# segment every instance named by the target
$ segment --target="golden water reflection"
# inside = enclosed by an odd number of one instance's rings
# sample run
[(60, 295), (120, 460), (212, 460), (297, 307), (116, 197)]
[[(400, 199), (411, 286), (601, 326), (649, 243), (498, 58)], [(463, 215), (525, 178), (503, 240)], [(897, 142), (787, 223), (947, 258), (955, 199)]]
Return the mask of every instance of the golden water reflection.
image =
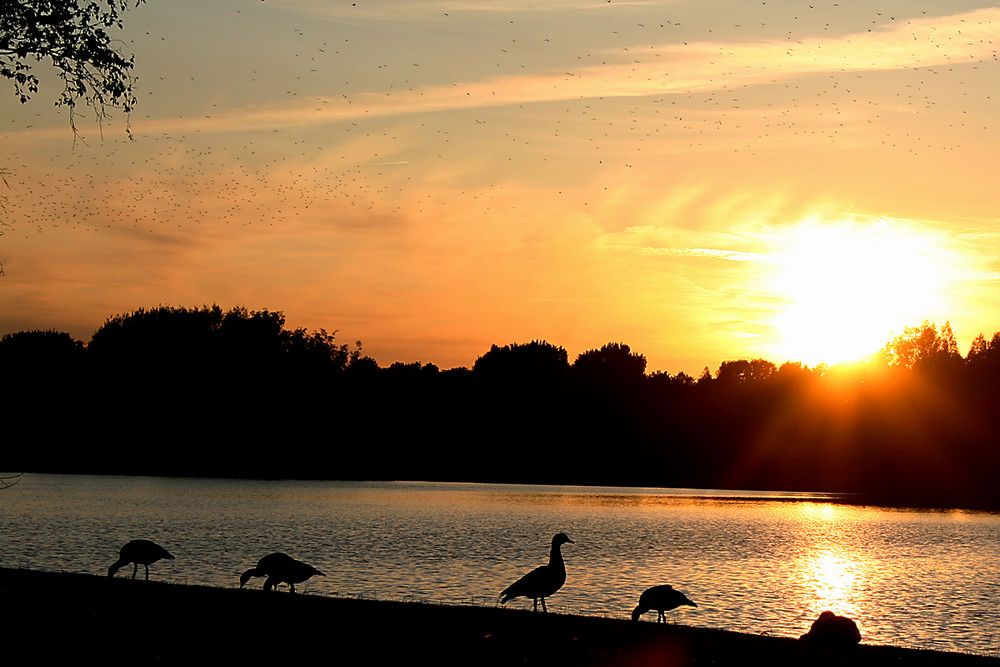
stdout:
[(862, 615), (866, 606), (865, 593), (880, 575), (880, 568), (860, 546), (854, 536), (844, 535), (841, 527), (857, 518), (858, 510), (846, 505), (804, 503), (788, 510), (796, 516), (798, 541), (797, 548), (798, 554), (791, 562), (791, 592), (796, 594), (792, 602), (806, 613), (806, 618), (814, 618), (826, 610), (855, 618)]
[(855, 585), (858, 579), (864, 576), (864, 562), (846, 555), (829, 550), (802, 559), (797, 563), (807, 596), (802, 602), (802, 606), (813, 610), (817, 615), (823, 611), (829, 610), (839, 615), (857, 616), (858, 610), (855, 601), (856, 590)]
[(866, 643), (997, 654), (996, 628), (1000, 626), (1000, 582), (994, 574), (1000, 558), (1000, 514), (898, 510), (842, 504), (821, 494), (780, 494), (740, 491), (389, 482), (306, 482), (34, 475), (0, 505), (5, 565), (62, 571), (107, 572), (108, 554), (136, 533), (161, 538), (186, 556), (170, 562), (166, 580), (226, 587), (261, 555), (279, 548), (319, 567), (327, 576), (312, 580), (305, 593), (495, 606), (498, 592), (529, 569), (546, 562), (552, 534), (565, 531), (575, 542), (564, 546), (568, 575), (566, 584), (549, 603), (552, 611), (626, 619), (645, 587), (669, 583), (699, 604), (670, 612), (671, 623), (796, 638), (826, 609), (855, 619)]

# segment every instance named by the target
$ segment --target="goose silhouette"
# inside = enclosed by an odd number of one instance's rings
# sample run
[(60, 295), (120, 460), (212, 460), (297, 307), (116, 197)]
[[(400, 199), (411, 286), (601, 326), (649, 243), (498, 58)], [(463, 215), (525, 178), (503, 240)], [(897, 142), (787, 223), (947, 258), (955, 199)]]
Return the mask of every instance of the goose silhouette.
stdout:
[(502, 605), (511, 599), (519, 597), (529, 598), (533, 600), (533, 610), (537, 611), (539, 599), (541, 600), (543, 612), (547, 612), (545, 598), (557, 592), (566, 581), (566, 570), (560, 548), (561, 544), (574, 542), (564, 533), (557, 533), (553, 538), (548, 564), (537, 568), (529, 572), (502, 591), (498, 596)]
[(149, 581), (149, 565), (159, 560), (164, 559), (174, 560), (174, 556), (161, 546), (149, 540), (137, 539), (129, 542), (122, 546), (119, 553), (119, 559), (108, 568), (108, 576), (112, 578), (120, 568), (129, 563), (134, 563), (132, 579), (136, 577), (138, 565), (142, 564), (145, 568), (145, 579)]
[(240, 585), (242, 589), (251, 577), (267, 577), (263, 586), (263, 590), (268, 591), (274, 589), (282, 582), (289, 584), (291, 594), (295, 592), (295, 584), (303, 582), (315, 575), (326, 576), (322, 572), (310, 565), (291, 557), (284, 553), (276, 552), (265, 556), (258, 561), (256, 567), (246, 570), (240, 577)]
[(631, 617), (633, 621), (638, 621), (641, 615), (651, 610), (658, 611), (657, 622), (666, 622), (665, 612), (684, 605), (696, 607), (698, 606), (679, 591), (673, 589), (671, 585), (658, 585), (645, 590), (640, 596), (638, 605), (633, 611)]

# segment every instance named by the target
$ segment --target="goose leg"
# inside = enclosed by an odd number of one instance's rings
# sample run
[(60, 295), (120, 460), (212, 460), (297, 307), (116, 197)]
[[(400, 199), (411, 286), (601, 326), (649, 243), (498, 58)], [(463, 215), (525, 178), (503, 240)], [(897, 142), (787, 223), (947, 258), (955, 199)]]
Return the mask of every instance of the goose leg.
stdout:
[(543, 612), (546, 612), (547, 614), (547, 609), (545, 603), (545, 599), (544, 597), (539, 599), (541, 599), (541, 600)]
[(138, 563), (134, 563), (134, 565), (132, 579), (135, 579), (137, 574)]

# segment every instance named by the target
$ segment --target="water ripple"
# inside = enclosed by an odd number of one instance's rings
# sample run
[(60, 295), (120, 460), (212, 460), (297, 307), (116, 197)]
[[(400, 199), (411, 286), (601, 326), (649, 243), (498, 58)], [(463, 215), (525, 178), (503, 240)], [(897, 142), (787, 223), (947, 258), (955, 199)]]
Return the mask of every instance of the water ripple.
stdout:
[[(326, 573), (298, 587), (303, 593), (495, 606), (497, 593), (524, 572), (547, 561), (550, 536), (564, 530), (576, 542), (563, 547), (569, 575), (566, 585), (548, 603), (553, 611), (626, 619), (643, 588), (666, 582), (687, 593), (700, 606), (669, 612), (675, 623), (793, 637), (805, 632), (817, 614), (827, 609), (855, 618), (866, 642), (996, 655), (1000, 583), (993, 577), (1000, 554), (1000, 517), (994, 514), (902, 511), (842, 505), (822, 496), (782, 496), (682, 490), (399, 483), (266, 482), (81, 476), (27, 475), (16, 488), (4, 492), (0, 520), (5, 537), (0, 561), (4, 566), (103, 574), (125, 540), (143, 536), (166, 545), (178, 559), (153, 565), (154, 579), (236, 588), (239, 574), (266, 553), (281, 550), (312, 564)], [(507, 606), (527, 608), (531, 602), (517, 599)]]

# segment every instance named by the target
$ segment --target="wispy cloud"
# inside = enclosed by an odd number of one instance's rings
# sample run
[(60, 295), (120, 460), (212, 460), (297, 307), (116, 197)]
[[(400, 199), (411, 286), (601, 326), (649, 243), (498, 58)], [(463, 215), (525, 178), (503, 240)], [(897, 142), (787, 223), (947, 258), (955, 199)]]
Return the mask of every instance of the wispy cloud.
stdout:
[(625, 245), (605, 246), (610, 250), (616, 250), (650, 256), (666, 256), (699, 257), (729, 261), (748, 262), (764, 262), (769, 263), (775, 261), (771, 256), (764, 254), (727, 249), (711, 248), (669, 248), (645, 246), (640, 247)]
[[(825, 72), (891, 70), (989, 61), (996, 58), (995, 34), (1000, 21), (1000, 7), (951, 16), (911, 20), (899, 25), (890, 23), (876, 30), (841, 37), (759, 42), (703, 42), (655, 46), (605, 54), (608, 61), (627, 55), (628, 61), (575, 69), (429, 86), (398, 92), (376, 91), (348, 96), (318, 98), (290, 105), (247, 107), (197, 121), (202, 130), (235, 131), (294, 125), (317, 124), (362, 118), (603, 97), (628, 97), (679, 94), (770, 82)], [(147, 122), (158, 130), (187, 120)], [(135, 129), (147, 130), (145, 121)]]
[[(197, 130), (204, 132), (235, 132), (316, 125), (368, 118), (582, 99), (687, 94), (755, 84), (770, 84), (792, 78), (829, 72), (896, 70), (991, 61), (998, 57), (994, 40), (1000, 21), (1000, 7), (950, 16), (907, 20), (898, 24), (892, 21), (872, 31), (833, 38), (816, 38), (797, 40), (698, 42), (646, 46), (603, 53), (605, 65), (424, 86), (404, 91), (377, 91), (332, 97), (317, 97), (289, 103), (256, 105), (220, 111), (209, 116), (133, 120), (133, 131), (140, 133)], [(64, 137), (63, 128), (25, 131), (37, 138), (41, 132)]]
[[(607, 7), (609, 0), (591, 0), (584, 2), (577, 0), (497, 0), (471, 3), (464, 0), (422, 0), (419, 6), (419, 13), (415, 14), (413, 0), (386, 0), (375, 3), (363, 0), (350, 3), (331, 3), (326, 0), (272, 0), (273, 4), (280, 5), (293, 10), (318, 16), (344, 18), (350, 17), (383, 20), (404, 16), (407, 21), (437, 19), (456, 13), (501, 13), (506, 15), (558, 11), (577, 11)], [(644, 6), (662, 4), (661, 0), (616, 0), (617, 6)]]

